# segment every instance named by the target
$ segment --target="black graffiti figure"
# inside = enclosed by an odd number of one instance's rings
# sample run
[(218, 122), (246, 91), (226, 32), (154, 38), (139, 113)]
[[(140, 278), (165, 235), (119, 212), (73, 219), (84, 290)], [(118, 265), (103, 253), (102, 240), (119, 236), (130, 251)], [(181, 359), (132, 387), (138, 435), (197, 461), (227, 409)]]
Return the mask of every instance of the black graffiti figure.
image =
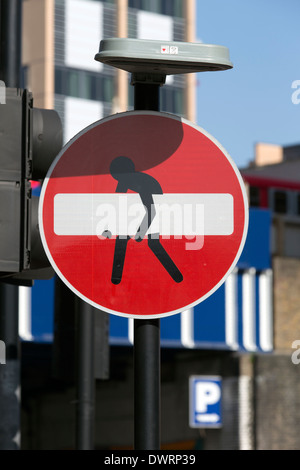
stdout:
[[(138, 242), (142, 241), (154, 218), (156, 213), (153, 198), (153, 194), (163, 194), (162, 188), (156, 179), (145, 173), (137, 172), (131, 159), (127, 157), (121, 156), (114, 159), (110, 166), (110, 173), (118, 182), (116, 190), (117, 193), (126, 193), (129, 189), (139, 194), (146, 211), (144, 218), (143, 218), (134, 239)], [(148, 246), (175, 282), (179, 283), (183, 280), (183, 276), (160, 242), (159, 233), (148, 234)], [(121, 282), (123, 269), (128, 241), (131, 237), (117, 236), (116, 240), (111, 282), (118, 285)]]

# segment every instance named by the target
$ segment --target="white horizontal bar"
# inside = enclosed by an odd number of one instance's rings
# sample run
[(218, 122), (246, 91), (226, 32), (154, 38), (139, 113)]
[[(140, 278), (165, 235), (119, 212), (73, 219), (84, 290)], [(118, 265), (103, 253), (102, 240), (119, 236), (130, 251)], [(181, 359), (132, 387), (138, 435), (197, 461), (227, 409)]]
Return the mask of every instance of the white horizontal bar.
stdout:
[(243, 315), (243, 344), (245, 348), (249, 351), (254, 351), (257, 349), (256, 342), (256, 291), (255, 286), (256, 272), (255, 268), (249, 268), (242, 276), (242, 292), (243, 297), (242, 301)]
[(22, 339), (26, 341), (32, 340), (31, 315), (32, 306), (31, 304), (32, 296), (32, 291), (31, 287), (23, 286), (19, 286), (18, 290), (19, 294), (18, 304), (19, 318), (19, 334)]
[[(146, 212), (139, 195), (134, 193), (88, 194), (76, 194), (62, 193), (56, 195), (54, 199), (54, 230), (57, 235), (94, 235), (101, 236), (107, 229), (112, 236), (119, 235), (134, 236), (137, 231)], [(166, 193), (153, 195), (154, 205), (156, 213), (147, 234), (158, 233), (163, 236), (181, 236), (232, 235), (234, 228), (233, 205), (233, 197), (229, 194), (176, 194)]]
[(194, 310), (195, 309), (191, 308), (181, 313), (181, 342), (184, 347), (189, 348), (195, 348), (194, 333)]
[(268, 269), (260, 274), (259, 279), (259, 326), (260, 346), (263, 351), (273, 351), (273, 277), (272, 270)]
[(196, 413), (196, 421), (200, 423), (216, 423), (220, 420), (220, 416), (216, 413), (208, 413), (206, 414)]
[(236, 268), (227, 278), (225, 282), (225, 337), (226, 343), (231, 349), (236, 350), (238, 349), (238, 276)]

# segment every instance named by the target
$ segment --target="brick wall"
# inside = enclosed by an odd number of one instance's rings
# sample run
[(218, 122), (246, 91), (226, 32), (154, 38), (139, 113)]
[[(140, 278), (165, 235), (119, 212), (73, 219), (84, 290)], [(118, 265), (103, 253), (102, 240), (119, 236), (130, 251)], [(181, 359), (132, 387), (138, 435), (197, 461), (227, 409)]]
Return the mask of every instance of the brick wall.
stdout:
[(290, 353), (293, 341), (300, 339), (300, 260), (295, 258), (273, 257), (274, 283), (274, 347), (276, 352), (283, 352)]
[(287, 354), (283, 355), (261, 355), (256, 358), (255, 373), (255, 412), (256, 450), (298, 450), (300, 447), (300, 434), (299, 430), (300, 416), (300, 365), (293, 364), (291, 360), (291, 355)]

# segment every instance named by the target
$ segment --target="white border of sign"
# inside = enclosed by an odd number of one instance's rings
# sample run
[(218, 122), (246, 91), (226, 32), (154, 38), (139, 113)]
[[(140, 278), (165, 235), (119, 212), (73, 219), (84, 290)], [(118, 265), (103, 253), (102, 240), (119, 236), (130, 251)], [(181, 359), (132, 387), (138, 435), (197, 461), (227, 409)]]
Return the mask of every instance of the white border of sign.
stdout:
[(104, 118), (96, 122), (85, 128), (76, 135), (65, 145), (51, 165), (46, 176), (42, 187), (39, 204), (39, 226), (42, 243), (47, 256), (54, 270), (61, 279), (77, 296), (97, 309), (122, 317), (137, 319), (149, 319), (162, 318), (183, 312), (182, 308), (160, 314), (148, 315), (133, 315), (112, 310), (102, 306), (94, 302), (77, 291), (62, 274), (55, 262), (48, 247), (44, 231), (42, 214), (43, 210), (43, 204), (47, 186), (54, 168), (67, 149), (78, 139), (84, 134), (103, 123), (116, 119), (122, 118), (135, 115), (147, 115), (158, 116), (179, 121), (195, 129), (204, 135), (216, 145), (227, 159), (231, 165), (239, 182), (243, 196), (245, 218), (243, 234), (239, 249), (235, 257), (233, 262), (227, 272), (223, 277), (211, 290), (198, 300), (186, 306), (184, 310), (187, 310), (200, 303), (210, 296), (224, 283), (226, 279), (235, 267), (244, 247), (247, 235), (249, 219), (248, 200), (243, 180), (239, 171), (235, 163), (221, 144), (212, 136), (202, 128), (185, 119), (175, 115), (163, 112), (149, 111), (130, 111), (121, 113)]

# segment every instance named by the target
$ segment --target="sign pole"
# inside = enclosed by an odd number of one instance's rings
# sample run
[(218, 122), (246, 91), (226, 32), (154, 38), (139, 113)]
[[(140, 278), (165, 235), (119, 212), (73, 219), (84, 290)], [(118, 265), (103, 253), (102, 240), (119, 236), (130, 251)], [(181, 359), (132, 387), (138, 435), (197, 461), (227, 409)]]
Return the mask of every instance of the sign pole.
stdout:
[[(134, 446), (135, 450), (160, 450), (160, 319), (140, 320), (135, 318), (134, 323)], [(134, 87), (134, 109), (137, 110), (159, 111), (159, 84), (138, 83), (138, 76), (133, 75), (132, 79), (132, 83)]]
[(134, 446), (135, 450), (160, 450), (160, 319), (146, 320), (141, 320), (135, 319), (134, 322), (134, 417)]
[[(19, 450), (21, 445), (20, 418), (20, 380), (21, 354), (19, 337), (18, 332), (19, 328), (18, 293), (19, 289), (17, 281), (15, 285), (4, 282), (0, 282), (0, 340), (4, 341), (6, 348), (6, 364), (0, 367), (0, 413), (1, 417), (0, 428), (0, 450)], [(1, 12), (0, 37), (0, 52), (1, 56), (0, 77), (5, 83), (6, 87), (20, 87), (21, 41), (21, 27), (22, 5), (21, 0), (1, 0), (0, 5)]]
[(78, 350), (77, 385), (76, 436), (76, 446), (77, 450), (94, 450), (94, 435), (95, 413), (95, 389), (94, 356), (95, 352), (94, 348), (95, 328), (95, 308), (78, 298), (77, 299), (78, 331), (77, 346)]

